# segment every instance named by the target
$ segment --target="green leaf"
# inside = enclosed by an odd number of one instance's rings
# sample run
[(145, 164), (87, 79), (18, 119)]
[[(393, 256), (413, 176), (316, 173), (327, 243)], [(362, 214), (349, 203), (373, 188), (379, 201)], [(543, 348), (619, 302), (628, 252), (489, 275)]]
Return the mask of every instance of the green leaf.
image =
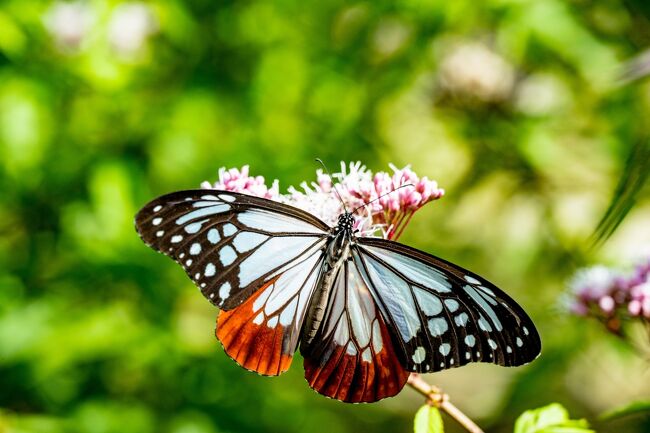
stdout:
[(613, 234), (636, 203), (649, 177), (650, 171), (650, 145), (645, 141), (639, 141), (631, 150), (617, 186), (610, 203), (605, 213), (599, 223), (591, 238), (592, 247), (596, 247), (600, 245), (604, 242)]
[(439, 410), (435, 407), (427, 405), (423, 405), (416, 413), (414, 421), (414, 433), (444, 433), (443, 421)]
[(568, 413), (564, 407), (557, 403), (554, 403), (547, 406), (537, 409), (525, 411), (516, 421), (514, 433), (585, 433), (594, 432), (588, 426), (586, 420), (571, 420)]
[(645, 413), (646, 414), (650, 414), (650, 400), (646, 400), (644, 401), (637, 401), (619, 408), (614, 409), (605, 413), (600, 416), (600, 419), (605, 420), (610, 420), (620, 418), (627, 416)]

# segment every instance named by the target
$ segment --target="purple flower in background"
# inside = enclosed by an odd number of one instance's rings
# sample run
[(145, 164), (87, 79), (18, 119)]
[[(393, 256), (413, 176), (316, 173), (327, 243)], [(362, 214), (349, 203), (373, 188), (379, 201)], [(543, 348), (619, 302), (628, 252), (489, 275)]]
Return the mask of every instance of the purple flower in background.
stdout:
[[(444, 190), (439, 188), (436, 182), (425, 177), (419, 178), (409, 166), (399, 169), (391, 164), (392, 173), (382, 172), (373, 173), (359, 162), (347, 164), (341, 162), (340, 171), (332, 173), (331, 177), (320, 170), (316, 170), (316, 180), (310, 183), (302, 182), (298, 188), (288, 187), (288, 194), (279, 194), (277, 179), (268, 188), (262, 176), (253, 177), (249, 175), (249, 166), (244, 166), (241, 170), (234, 168), (227, 170), (223, 167), (219, 171), (219, 179), (216, 183), (202, 182), (201, 187), (207, 189), (219, 189), (244, 193), (277, 201), (297, 207), (313, 214), (332, 226), (336, 224), (338, 216), (344, 211), (342, 200), (348, 210), (354, 212), (355, 226), (361, 236), (377, 236), (395, 240), (400, 236), (414, 213), (428, 202), (438, 199), (444, 195)], [(340, 201), (337, 193), (341, 195)]]
[(623, 323), (633, 320), (640, 320), (650, 327), (650, 258), (647, 258), (630, 273), (600, 265), (578, 271), (570, 283), (570, 296), (569, 310), (574, 314), (596, 318), (605, 324), (608, 330), (618, 335), (623, 335)]
[[(569, 309), (576, 314), (583, 315), (587, 315), (593, 307), (597, 306), (605, 314), (610, 314), (613, 310), (610, 300), (613, 300), (612, 296), (616, 289), (616, 284), (618, 276), (615, 272), (605, 266), (600, 265), (579, 270), (573, 278), (569, 285), (574, 296)], [(601, 308), (601, 299), (603, 304), (605, 308)]]

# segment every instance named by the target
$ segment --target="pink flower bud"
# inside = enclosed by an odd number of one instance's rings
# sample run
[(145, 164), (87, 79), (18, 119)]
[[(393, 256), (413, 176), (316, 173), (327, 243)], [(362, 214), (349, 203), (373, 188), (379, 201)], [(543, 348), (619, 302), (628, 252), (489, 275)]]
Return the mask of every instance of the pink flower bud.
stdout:
[(604, 296), (598, 302), (601, 309), (601, 310), (607, 314), (611, 314), (614, 310), (615, 306), (615, 302), (613, 298), (610, 296)]
[(636, 300), (632, 300), (628, 305), (628, 312), (633, 316), (638, 316), (641, 314), (642, 306), (640, 301)]

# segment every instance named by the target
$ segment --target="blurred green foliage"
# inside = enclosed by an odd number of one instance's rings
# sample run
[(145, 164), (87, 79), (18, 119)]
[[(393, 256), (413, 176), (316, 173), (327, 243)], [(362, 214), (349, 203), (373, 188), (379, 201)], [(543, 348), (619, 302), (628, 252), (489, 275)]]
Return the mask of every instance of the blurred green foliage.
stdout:
[(444, 427), (441, 415), (439, 409), (434, 406), (426, 404), (419, 408), (414, 417), (414, 433), (444, 433)]
[[(577, 417), (594, 418), (599, 412), (649, 395), (647, 365), (585, 321), (565, 318), (558, 306), (567, 276), (589, 260), (621, 261), (649, 241), (650, 204), (640, 189), (636, 205), (614, 235), (600, 250), (586, 251), (585, 242), (604, 213), (633, 145), (648, 138), (650, 86), (645, 80), (622, 84), (615, 79), (623, 63), (650, 44), (650, 9), (643, 1), (529, 0), (358, 2), (155, 0), (137, 4), (108, 0), (68, 2), (5, 0), (0, 6), (0, 432), (168, 432), (173, 433), (410, 431), (419, 396), (407, 389), (398, 397), (373, 405), (346, 405), (317, 396), (304, 382), (298, 355), (290, 372), (277, 379), (262, 378), (241, 369), (225, 355), (213, 335), (216, 314), (174, 263), (150, 251), (135, 235), (131, 220), (139, 207), (154, 196), (215, 179), (218, 167), (251, 164), (251, 172), (280, 180), (282, 188), (314, 178), (316, 155), (335, 167), (340, 160), (361, 160), (374, 170), (386, 169), (386, 163), (411, 164), (418, 173), (438, 180), (447, 196), (418, 213), (401, 241), (456, 262), (488, 277), (514, 296), (531, 313), (543, 336), (543, 356), (527, 367), (510, 370), (484, 364), (428, 376), (450, 394), (455, 403), (491, 432), (511, 432), (516, 417), (526, 409), (559, 400)], [(597, 431), (648, 432), (648, 420), (634, 418), (618, 424), (595, 423)], [(460, 431), (453, 423), (446, 422), (447, 431)]]
[(584, 420), (571, 420), (566, 410), (560, 405), (555, 403), (541, 408), (524, 412), (517, 420), (515, 426), (514, 433), (594, 433), (594, 431), (588, 428), (588, 423)]

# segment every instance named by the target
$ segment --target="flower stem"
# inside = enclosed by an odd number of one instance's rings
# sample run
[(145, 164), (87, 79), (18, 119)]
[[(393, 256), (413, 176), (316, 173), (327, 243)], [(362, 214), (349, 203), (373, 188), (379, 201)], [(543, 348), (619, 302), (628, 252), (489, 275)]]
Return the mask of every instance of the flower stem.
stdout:
[(452, 417), (468, 431), (472, 433), (485, 433), (474, 422), (449, 401), (449, 397), (437, 387), (429, 384), (417, 373), (411, 373), (408, 379), (407, 384), (415, 390), (427, 398), (427, 403), (435, 406), (442, 410)]

